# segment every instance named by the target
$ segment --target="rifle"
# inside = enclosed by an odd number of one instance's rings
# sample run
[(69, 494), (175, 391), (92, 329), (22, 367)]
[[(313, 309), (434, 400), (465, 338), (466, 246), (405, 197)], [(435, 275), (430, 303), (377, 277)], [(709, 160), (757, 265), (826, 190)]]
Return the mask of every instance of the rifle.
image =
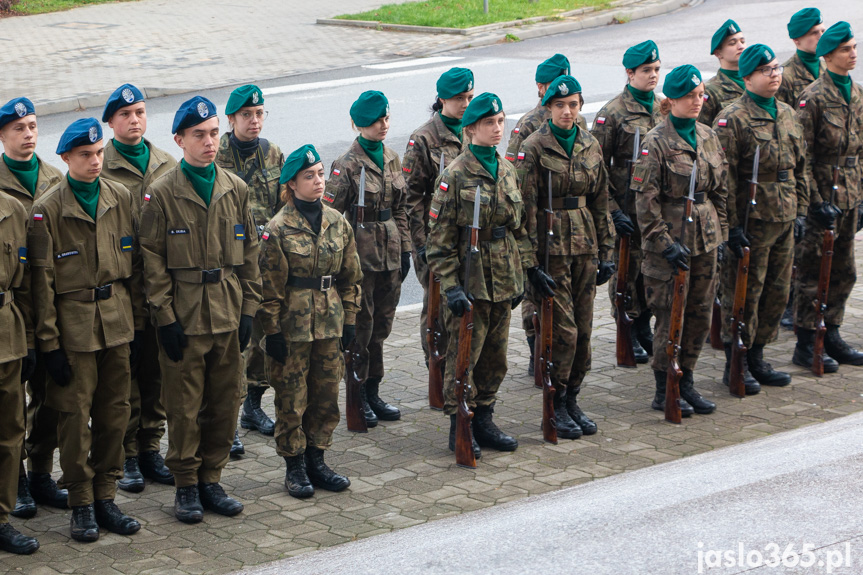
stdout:
[[(537, 321), (537, 314), (533, 319), (540, 352), (534, 356), (537, 358), (535, 376), (542, 386), (542, 429), (544, 441), (554, 444), (558, 443), (555, 415), (553, 401), (556, 392), (550, 377), (552, 364), (553, 310), (553, 297), (542, 297), (541, 308), (541, 321)], [(552, 207), (552, 176), (549, 170), (548, 177), (548, 204), (545, 210), (546, 220), (546, 235), (544, 271), (550, 273), (549, 261), (550, 257), (550, 245), (554, 236), (553, 229), (554, 213)]]
[[(473, 325), (473, 305), (469, 303), (461, 319), (455, 370), (455, 393), (457, 402), (456, 425), (456, 462), (459, 467), (476, 468), (476, 461), (472, 446), (471, 420), (473, 415), (467, 404), (467, 397), (470, 391), (470, 360)], [(465, 261), (464, 290), (469, 299), (469, 294), (471, 261), (474, 254), (479, 252), (479, 239), (478, 235), (481, 198), (479, 185), (477, 185), (474, 201), (473, 225), (468, 227), (469, 237)]]
[[(822, 242), (822, 253), (818, 289), (813, 304), (816, 310), (816, 319), (812, 369), (814, 375), (820, 377), (824, 375), (824, 363), (823, 359), (824, 349), (824, 339), (826, 332), (824, 314), (826, 310), (829, 284), (831, 273), (835, 234), (834, 229), (825, 229)], [(838, 184), (840, 169), (838, 157), (837, 162), (833, 169), (833, 177), (830, 203), (835, 205), (835, 200), (838, 189)]]
[[(665, 419), (672, 423), (680, 424), (682, 420), (679, 402), (680, 396), (679, 383), (683, 373), (679, 364), (679, 360), (684, 319), (685, 295), (688, 272), (678, 267), (674, 280), (670, 328), (666, 351), (668, 358), (665, 404)], [(694, 202), (697, 173), (697, 160), (694, 160), (689, 185), (689, 194), (685, 199), (685, 203), (680, 231), (679, 242), (684, 246), (685, 234), (686, 221), (692, 222), (692, 207)]]
[[(632, 337), (632, 327), (633, 321), (629, 316), (626, 310), (627, 298), (628, 271), (630, 258), (630, 236), (619, 236), (618, 241), (618, 266), (615, 293), (616, 325), (617, 329), (616, 336), (616, 350), (617, 366), (635, 368), (636, 364), (634, 356)], [(636, 131), (633, 146), (632, 158), (630, 162), (630, 181), (639, 155), (640, 141), (640, 127), (636, 127)], [(624, 213), (628, 215), (628, 203), (629, 189), (624, 193)]]
[[(750, 259), (750, 247), (743, 247), (743, 257), (739, 258), (738, 263), (734, 298), (731, 319), (731, 350), (729, 384), (730, 394), (741, 398), (745, 397), (744, 368), (744, 357), (748, 349), (742, 341), (741, 335), (744, 328), (744, 318)], [(753, 172), (749, 187), (749, 200), (747, 204), (744, 219), (744, 237), (748, 231), (748, 224), (751, 207), (756, 204), (755, 198), (757, 189), (760, 158), (760, 144), (756, 148), (753, 164)]]
[[(366, 433), (368, 428), (362, 403), (361, 390), (362, 382), (359, 378), (354, 368), (354, 363), (359, 354), (356, 349), (356, 343), (352, 342), (348, 349), (344, 350), (344, 356), (346, 371), (345, 377), (346, 393), (346, 414), (348, 431)], [(363, 228), (365, 195), (365, 183), (366, 177), (364, 165), (360, 174), (358, 201), (355, 207), (355, 228)]]
[[(440, 323), (440, 281), (429, 268), (428, 291), (428, 303), (426, 331), (426, 338), (429, 360), (428, 364), (429, 370), (428, 392), (429, 396), (429, 404), (431, 409), (442, 410), (444, 406), (443, 381), (444, 371), (444, 359), (439, 352), (439, 342), (443, 334), (443, 329)], [(439, 176), (443, 173), (445, 158), (443, 151), (440, 157)]]
[(724, 346), (722, 342), (721, 333), (721, 303), (718, 297), (715, 297), (713, 302), (711, 323), (710, 336), (710, 343), (712, 348), (718, 350), (723, 350)]

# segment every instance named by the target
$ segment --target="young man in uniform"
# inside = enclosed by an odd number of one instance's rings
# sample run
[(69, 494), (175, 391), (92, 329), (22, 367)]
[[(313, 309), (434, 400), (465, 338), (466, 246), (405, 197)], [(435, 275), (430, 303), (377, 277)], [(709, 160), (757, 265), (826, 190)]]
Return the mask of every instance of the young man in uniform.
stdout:
[(738, 61), (745, 47), (745, 38), (738, 24), (733, 20), (729, 19), (712, 35), (711, 46), (711, 54), (718, 59), (720, 67), (716, 75), (705, 83), (704, 104), (697, 121), (711, 127), (719, 111), (741, 96), (745, 88), (744, 83), (738, 72)]

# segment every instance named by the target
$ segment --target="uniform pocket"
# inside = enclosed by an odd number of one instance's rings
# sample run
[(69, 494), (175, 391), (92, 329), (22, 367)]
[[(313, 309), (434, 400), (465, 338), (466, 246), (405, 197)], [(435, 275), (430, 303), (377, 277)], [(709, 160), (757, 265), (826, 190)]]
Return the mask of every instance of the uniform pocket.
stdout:
[(243, 254), (246, 234), (252, 230), (246, 230), (244, 224), (239, 224), (229, 218), (223, 218), (223, 223), (224, 237), (223, 241), (224, 249), (224, 265), (239, 266), (243, 264)]
[(195, 238), (192, 230), (188, 227), (181, 227), (169, 225), (166, 232), (166, 237), (167, 265), (168, 269), (178, 269), (198, 267), (199, 263)]
[(55, 293), (64, 293), (94, 287), (89, 284), (90, 272), (87, 257), (83, 243), (79, 242), (68, 245), (54, 254), (55, 288)]
[(133, 237), (130, 235), (124, 235), (121, 233), (112, 232), (111, 237), (112, 237), (111, 248), (115, 256), (115, 260), (117, 264), (116, 278), (127, 278), (131, 276), (132, 270)]
[(668, 187), (671, 197), (676, 198), (687, 196), (689, 191), (689, 183), (693, 166), (692, 159), (686, 154), (678, 154), (667, 159), (665, 163), (668, 176)]

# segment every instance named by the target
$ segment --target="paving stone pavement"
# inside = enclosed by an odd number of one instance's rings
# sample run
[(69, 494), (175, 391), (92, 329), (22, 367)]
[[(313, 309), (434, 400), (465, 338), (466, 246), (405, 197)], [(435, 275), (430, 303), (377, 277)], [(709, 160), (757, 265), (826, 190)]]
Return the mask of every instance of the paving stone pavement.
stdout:
[[(599, 424), (599, 434), (574, 441), (561, 440), (557, 446), (543, 444), (540, 431), (541, 395), (526, 372), (529, 355), (515, 312), (511, 330), (509, 372), (502, 384), (495, 420), (520, 440), (518, 451), (504, 454), (485, 449), (476, 471), (457, 468), (447, 447), (448, 419), (427, 407), (427, 374), (417, 340), (418, 312), (399, 312), (385, 350), (388, 373), (381, 387), (383, 395), (401, 408), (404, 417), (398, 422), (383, 422), (367, 434), (352, 434), (340, 423), (327, 462), (351, 478), (352, 488), (340, 494), (321, 492), (304, 502), (288, 496), (283, 486), (284, 461), (275, 454), (273, 439), (241, 430), (247, 456), (229, 463), (222, 480), (227, 492), (245, 502), (245, 512), (233, 519), (206, 513), (202, 525), (184, 525), (173, 517), (174, 488), (149, 483), (142, 494), (118, 493), (117, 504), (142, 522), (142, 530), (131, 538), (105, 533), (96, 544), (73, 543), (68, 536), (70, 513), (41, 507), (36, 518), (12, 524), (39, 538), (42, 547), (35, 555), (24, 557), (0, 554), (0, 572), (117, 574), (124, 573), (171, 574), (227, 573), (251, 566), (567, 487), (831, 419), (863, 410), (863, 369), (843, 366), (838, 373), (819, 379), (790, 363), (794, 336), (785, 329), (765, 353), (774, 366), (795, 376), (790, 388), (766, 389), (759, 395), (740, 400), (729, 395), (721, 380), (724, 359), (708, 346), (696, 371), (697, 387), (719, 406), (715, 415), (686, 418), (679, 427), (662, 422), (662, 414), (649, 408), (654, 382), (647, 365), (632, 370), (616, 368), (614, 354), (615, 329), (606, 296), (596, 301), (593, 371), (587, 377), (581, 405)], [(844, 335), (859, 347), (863, 342), (863, 286), (858, 286), (850, 298)], [(863, 236), (857, 240), (857, 264), (863, 264)], [(273, 414), (272, 391), (264, 396), (265, 410)]]

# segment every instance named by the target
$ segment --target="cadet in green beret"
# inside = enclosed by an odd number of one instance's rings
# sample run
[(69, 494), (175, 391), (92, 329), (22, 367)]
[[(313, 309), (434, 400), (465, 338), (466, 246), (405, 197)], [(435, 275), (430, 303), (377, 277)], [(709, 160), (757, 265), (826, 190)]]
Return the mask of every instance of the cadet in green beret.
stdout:
[(266, 337), (267, 369), (276, 394), (276, 450), (286, 461), (285, 486), (292, 497), (303, 498), (313, 495), (315, 486), (330, 491), (342, 491), (350, 485), (349, 479), (332, 471), (324, 462), (324, 451), (331, 447), (333, 432), (340, 419), (338, 403), (339, 385), (343, 370), (343, 352), (355, 337), (357, 315), (360, 309), (363, 274), (351, 226), (340, 212), (321, 203), (325, 188), (325, 170), (314, 146), (306, 145), (289, 154), (281, 173), (283, 209), (264, 228), (260, 258), (263, 287), (263, 301), (259, 314)]
[[(608, 214), (608, 173), (602, 161), (603, 151), (598, 141), (587, 131), (578, 127), (576, 121), (582, 102), (580, 83), (571, 75), (562, 75), (551, 82), (542, 100), (549, 112), (549, 120), (523, 142), (515, 164), (521, 179), (521, 192), (524, 204), (527, 232), (531, 243), (530, 262), (527, 273), (531, 288), (529, 293), (535, 307), (544, 296), (554, 296), (553, 328), (554, 338), (551, 356), (554, 360), (550, 376), (556, 392), (553, 402), (558, 436), (571, 439), (596, 433), (598, 427), (581, 409), (577, 402), (577, 396), (591, 364), (591, 333), (596, 286), (606, 283), (614, 273), (615, 265), (611, 260), (613, 249), (613, 232), (610, 228)], [(554, 212), (553, 243), (547, 247), (545, 212), (550, 209)], [(548, 269), (540, 267), (547, 249), (550, 254)], [(552, 190), (549, 198), (549, 175)]]
[(745, 87), (743, 81), (738, 72), (738, 61), (745, 47), (745, 38), (738, 24), (733, 20), (729, 19), (712, 35), (710, 53), (718, 59), (720, 67), (716, 75), (705, 83), (704, 103), (698, 121), (708, 126), (712, 126), (714, 119), (719, 111), (742, 95)]
[[(648, 363), (648, 354), (653, 354), (653, 332), (650, 324), (651, 314), (647, 305), (641, 269), (643, 259), (640, 231), (635, 223), (636, 215), (634, 198), (629, 188), (635, 142), (635, 131), (639, 131), (641, 140), (662, 120), (659, 102), (654, 92), (658, 82), (661, 63), (657, 46), (651, 39), (628, 48), (623, 57), (623, 64), (629, 81), (621, 93), (610, 101), (597, 113), (591, 133), (599, 142), (609, 177), (609, 210), (618, 236), (630, 236), (630, 255), (626, 291), (627, 313), (633, 320), (633, 351), (637, 363)], [(609, 283), (609, 295), (613, 304), (615, 300), (616, 274)], [(616, 246), (613, 261), (618, 264), (619, 252)], [(636, 151), (640, 156), (640, 146)]]
[[(459, 329), (461, 317), (469, 306), (473, 306), (473, 333), (470, 351), (470, 390), (465, 400), (474, 413), (472, 424), (475, 455), (480, 458), (480, 446), (506, 451), (516, 450), (518, 442), (498, 428), (492, 419), (498, 390), (507, 370), (507, 349), (511, 311), (522, 301), (525, 281), (524, 268), (533, 267), (531, 245), (525, 229), (524, 209), (516, 171), (512, 164), (497, 153), (497, 146), (503, 137), (505, 116), (501, 100), (492, 93), (483, 93), (472, 100), (462, 119), (469, 145), (438, 177), (429, 213), (430, 223), (427, 251), (429, 267), (440, 280), (448, 310), (447, 329), (452, 339)], [(457, 345), (449, 345), (447, 351), (444, 385), (445, 398), (444, 413), (451, 418), (449, 449), (455, 450), (456, 401), (455, 388)], [(469, 285), (464, 287), (464, 259), (470, 236), (464, 230), (472, 224), (477, 192), (480, 196), (479, 249), (473, 260)]]
[[(363, 385), (364, 410), (368, 425), (374, 427), (378, 420), (391, 421), (400, 419), (400, 411), (380, 398), (378, 390), (384, 374), (383, 344), (391, 331), (402, 283), (410, 271), (411, 243), (407, 209), (407, 187), (399, 155), (383, 143), (389, 129), (390, 114), (388, 99), (380, 91), (366, 91), (351, 105), (350, 114), (353, 125), (360, 133), (348, 150), (333, 163), (323, 200), (339, 212), (346, 215), (355, 228), (357, 247), (363, 271), (362, 307), (357, 318), (356, 349), (358, 357), (354, 367)], [(364, 199), (364, 222), (358, 222), (356, 208), (362, 192)], [(361, 169), (365, 167), (365, 190), (359, 190)]]

